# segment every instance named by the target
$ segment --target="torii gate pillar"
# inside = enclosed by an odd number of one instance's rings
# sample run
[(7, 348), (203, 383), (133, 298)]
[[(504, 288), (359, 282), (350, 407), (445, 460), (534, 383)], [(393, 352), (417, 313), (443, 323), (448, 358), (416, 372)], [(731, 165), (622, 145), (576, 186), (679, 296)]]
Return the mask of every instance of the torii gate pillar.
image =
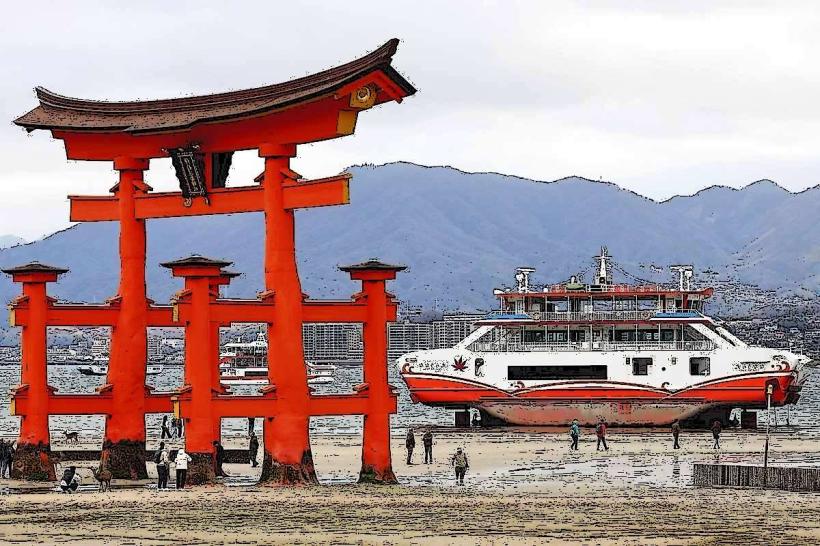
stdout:
[(112, 386), (112, 410), (106, 421), (102, 456), (105, 464), (115, 478), (144, 479), (148, 478), (145, 460), (145, 434), (144, 409), (147, 351), (147, 328), (148, 324), (145, 267), (146, 263), (146, 221), (136, 218), (135, 197), (148, 189), (143, 182), (143, 171), (148, 168), (148, 160), (117, 156), (114, 161), (114, 168), (119, 171), (119, 183), (114, 189), (118, 202), (119, 227), (119, 245), (121, 264), (120, 282), (117, 297), (120, 301), (120, 312), (111, 334), (111, 351), (107, 383)]
[(389, 384), (386, 365), (387, 355), (388, 294), (386, 290), (386, 281), (395, 279), (397, 272), (404, 270), (405, 266), (393, 266), (373, 259), (365, 263), (339, 268), (350, 274), (351, 279), (362, 281), (362, 296), (366, 299), (367, 313), (363, 328), (363, 341), (364, 351), (363, 360), (364, 384), (359, 387), (368, 391), (368, 410), (364, 417), (362, 460), (359, 483), (398, 484), (392, 468), (390, 445), (390, 414), (396, 410), (396, 395)]
[(192, 485), (211, 484), (216, 482), (214, 440), (219, 439), (219, 419), (213, 415), (211, 402), (214, 394), (224, 392), (219, 386), (218, 365), (218, 354), (214, 354), (213, 348), (219, 346), (218, 327), (210, 318), (211, 302), (216, 299), (219, 284), (227, 284), (231, 275), (221, 270), (231, 263), (197, 256), (192, 256), (185, 259), (163, 263), (162, 266), (171, 269), (174, 277), (185, 277), (185, 289), (178, 297), (186, 298), (190, 305), (190, 314), (185, 320), (185, 370), (184, 385), (178, 394), (187, 396), (190, 401), (190, 410), (187, 415), (182, 416), (185, 420), (185, 448), (192, 459), (188, 469), (188, 477)]
[[(30, 411), (22, 417), (17, 444), (17, 449), (10, 474), (12, 478), (39, 481), (52, 481), (56, 479), (53, 465), (51, 461), (48, 415), (49, 396), (51, 388), (47, 383), (47, 311), (48, 305), (46, 283), (55, 282), (60, 274), (66, 273), (68, 269), (62, 269), (33, 262), (24, 266), (3, 270), (11, 275), (13, 282), (22, 283), (22, 296), (17, 301), (23, 298), (28, 307), (28, 322), (23, 325), (21, 381), (14, 394), (26, 391)], [(12, 406), (11, 413), (16, 413)]]
[(274, 304), (272, 322), (268, 329), (268, 346), (276, 350), (268, 350), (268, 369), (270, 384), (274, 386), (282, 408), (276, 418), (266, 418), (264, 425), (264, 456), (260, 483), (270, 485), (300, 483), (318, 483), (314, 467), (309, 437), (309, 392), (303, 351), (302, 314), (302, 292), (296, 264), (294, 210), (285, 208), (283, 186), (287, 179), (290, 158), (296, 155), (295, 145), (268, 144), (260, 146), (258, 154), (266, 160), (263, 179), (265, 224), (264, 276), (266, 290), (273, 293)]

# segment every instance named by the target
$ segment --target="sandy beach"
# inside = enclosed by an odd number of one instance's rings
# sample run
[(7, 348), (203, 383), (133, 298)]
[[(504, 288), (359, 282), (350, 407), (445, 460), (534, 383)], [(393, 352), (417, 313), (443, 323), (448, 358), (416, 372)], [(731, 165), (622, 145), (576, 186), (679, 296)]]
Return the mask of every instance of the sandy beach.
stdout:
[[(394, 469), (403, 485), (384, 487), (354, 485), (359, 465), (359, 438), (351, 436), (313, 438), (315, 462), (322, 486), (272, 489), (250, 486), (258, 470), (242, 464), (225, 465), (230, 477), (225, 484), (182, 491), (157, 491), (150, 486), (116, 483), (111, 493), (90, 492), (94, 485), (85, 478), (82, 492), (70, 496), (50, 492), (18, 493), (8, 488), (19, 484), (0, 482), (8, 494), (0, 496), (0, 543), (145, 544), (304, 544), (419, 543), (424, 544), (529, 543), (610, 544), (804, 544), (820, 540), (820, 498), (811, 494), (756, 490), (700, 489), (691, 486), (692, 462), (757, 462), (760, 458), (764, 435), (745, 431), (724, 433), (720, 454), (713, 451), (711, 437), (707, 432), (683, 433), (681, 450), (673, 451), (668, 433), (612, 431), (609, 451), (596, 452), (593, 433), (584, 435), (579, 452), (570, 452), (564, 432), (457, 431), (437, 430), (433, 465), (420, 464), (423, 454), (416, 450), (413, 465), (406, 465), (403, 438), (393, 438)], [(820, 447), (814, 438), (783, 429), (773, 434), (770, 464), (818, 464)], [(455, 485), (447, 458), (460, 445), (469, 453), (471, 466), (465, 487)]]

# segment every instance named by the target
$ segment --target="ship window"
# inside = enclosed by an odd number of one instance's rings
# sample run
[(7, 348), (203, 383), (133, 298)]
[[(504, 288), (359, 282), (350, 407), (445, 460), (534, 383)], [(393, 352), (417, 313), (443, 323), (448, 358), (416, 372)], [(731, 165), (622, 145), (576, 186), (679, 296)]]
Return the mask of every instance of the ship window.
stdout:
[(661, 330), (661, 341), (674, 341), (674, 330)]
[(508, 366), (508, 380), (564, 380), (607, 379), (607, 366), (602, 365), (554, 366)]
[(543, 343), (544, 341), (545, 332), (542, 330), (524, 330), (524, 342), (533, 343)]
[(636, 357), (632, 359), (632, 365), (633, 375), (648, 375), (649, 371), (649, 366), (652, 365), (652, 358), (640, 357)]
[(690, 357), (690, 374), (694, 376), (695, 375), (705, 376), (710, 375), (710, 357)]

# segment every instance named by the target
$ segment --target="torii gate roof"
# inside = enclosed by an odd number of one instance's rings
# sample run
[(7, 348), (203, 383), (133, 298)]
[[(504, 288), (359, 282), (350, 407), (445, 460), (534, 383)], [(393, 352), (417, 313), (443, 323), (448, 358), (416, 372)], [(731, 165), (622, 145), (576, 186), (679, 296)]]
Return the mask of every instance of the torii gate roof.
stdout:
[(40, 87), (35, 88), (40, 105), (13, 122), (27, 130), (46, 129), (65, 131), (122, 132), (134, 135), (144, 135), (189, 129), (198, 123), (228, 121), (262, 115), (311, 101), (334, 93), (364, 77), (376, 73), (376, 81), (380, 91), (377, 95), (376, 103), (392, 100), (399, 100), (416, 92), (415, 88), (390, 65), (398, 45), (398, 39), (392, 39), (373, 52), (351, 62), (314, 74), (286, 82), (250, 89), (207, 95), (160, 100), (115, 102), (80, 99), (62, 96)]

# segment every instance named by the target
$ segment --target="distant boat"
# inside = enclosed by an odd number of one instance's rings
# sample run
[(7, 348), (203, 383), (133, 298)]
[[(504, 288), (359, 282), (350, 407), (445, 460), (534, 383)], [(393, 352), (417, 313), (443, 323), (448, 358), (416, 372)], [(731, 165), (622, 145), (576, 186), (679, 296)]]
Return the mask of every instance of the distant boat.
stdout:
[(103, 376), (107, 375), (108, 369), (108, 365), (89, 365), (85, 366), (80, 366), (78, 369), (80, 373), (84, 375), (95, 376)]
[[(108, 372), (108, 364), (99, 364), (95, 365), (79, 366), (78, 369), (82, 375), (97, 376), (105, 376)], [(163, 367), (159, 365), (148, 365), (146, 369), (146, 375), (158, 375), (163, 371)]]
[[(268, 345), (264, 332), (258, 332), (255, 340), (251, 342), (243, 342), (239, 340), (225, 344), (220, 355), (219, 367), (220, 373), (220, 383), (228, 385), (263, 385), (268, 383), (267, 353)], [(306, 362), (307, 372), (307, 384), (312, 385), (333, 383), (336, 366), (328, 363), (320, 364)]]

